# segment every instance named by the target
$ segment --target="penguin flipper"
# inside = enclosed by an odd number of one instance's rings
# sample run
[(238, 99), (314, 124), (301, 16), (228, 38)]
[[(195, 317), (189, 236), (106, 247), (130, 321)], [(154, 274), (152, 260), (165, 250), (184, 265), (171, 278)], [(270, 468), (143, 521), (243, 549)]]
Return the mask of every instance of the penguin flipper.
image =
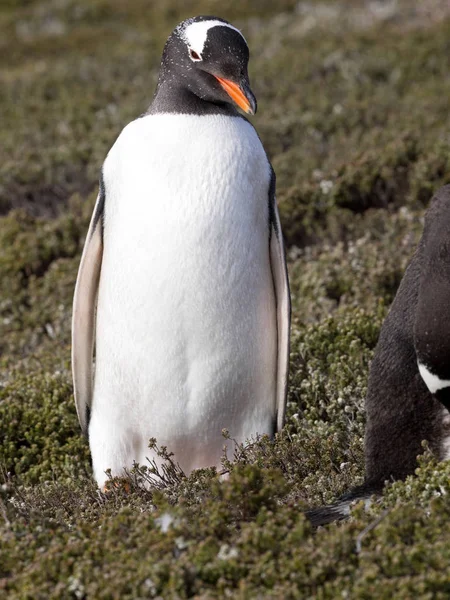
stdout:
[[(448, 300), (450, 296), (450, 280), (435, 271), (430, 273), (430, 269), (424, 269), (420, 286), (418, 304), (415, 317), (414, 338), (415, 351), (420, 374), (430, 392), (450, 411), (450, 326), (448, 314)], [(450, 276), (450, 262), (447, 266), (447, 271)], [(436, 261), (442, 261), (442, 257), (435, 257)]]
[(101, 181), (100, 189), (86, 239), (79, 268), (74, 295), (72, 321), (72, 369), (75, 401), (78, 417), (82, 431), (87, 436), (88, 422), (88, 416), (92, 398), (92, 370), (95, 324), (95, 314), (103, 251), (102, 221), (104, 202), (104, 189)]
[(433, 274), (429, 275), (429, 271), (425, 270), (422, 278), (417, 309), (415, 317), (414, 343), (419, 371), (430, 392), (436, 396), (449, 411), (450, 409), (450, 328), (448, 314), (448, 300), (450, 296), (450, 281), (446, 278)]
[(414, 343), (419, 371), (430, 392), (450, 411), (450, 320), (448, 314), (448, 306), (450, 295), (450, 186), (448, 185), (438, 191), (426, 216), (421, 252), (422, 265), (414, 327)]
[(277, 361), (276, 431), (280, 432), (284, 424), (287, 396), (289, 360), (290, 327), (291, 305), (289, 284), (285, 252), (280, 220), (275, 195), (275, 178), (272, 174), (270, 206), (270, 260), (275, 294), (277, 317), (278, 344)]

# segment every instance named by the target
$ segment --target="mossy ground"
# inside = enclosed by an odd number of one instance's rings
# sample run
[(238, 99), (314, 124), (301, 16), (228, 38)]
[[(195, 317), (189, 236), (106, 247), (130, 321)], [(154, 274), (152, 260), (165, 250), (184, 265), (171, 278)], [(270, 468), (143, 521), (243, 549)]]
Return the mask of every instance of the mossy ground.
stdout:
[[(301, 510), (328, 501), (363, 479), (364, 400), (368, 370), (380, 327), (422, 229), (424, 211), (434, 190), (450, 180), (450, 69), (450, 11), (445, 0), (368, 3), (354, 1), (268, 2), (245, 0), (235, 3), (201, 0), (154, 2), (143, 0), (7, 0), (0, 9), (0, 214), (0, 462), (4, 479), (0, 492), (0, 597), (11, 599), (196, 598), (448, 598), (450, 594), (450, 464), (437, 464), (426, 451), (415, 478), (389, 486), (383, 501), (366, 511), (357, 506), (350, 521), (313, 532)], [(104, 157), (123, 125), (144, 111), (154, 91), (162, 43), (178, 20), (197, 14), (218, 14), (243, 28), (252, 52), (250, 73), (260, 110), (254, 121), (278, 175), (278, 198), (288, 249), (293, 306), (290, 390), (286, 428), (273, 444), (264, 439), (238, 454), (223, 483), (208, 469), (186, 479), (171, 471), (155, 493), (132, 486), (131, 493), (113, 485), (108, 495), (99, 494), (91, 479), (88, 446), (80, 434), (73, 402), (69, 360), (71, 301), (79, 258), (95, 196), (97, 173)], [(132, 478), (146, 478), (140, 470)]]

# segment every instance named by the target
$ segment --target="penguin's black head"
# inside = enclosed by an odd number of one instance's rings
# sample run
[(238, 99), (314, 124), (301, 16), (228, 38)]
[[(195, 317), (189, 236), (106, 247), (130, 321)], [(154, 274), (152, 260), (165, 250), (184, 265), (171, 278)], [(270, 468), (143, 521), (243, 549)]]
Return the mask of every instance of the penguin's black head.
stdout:
[(216, 17), (200, 16), (181, 22), (169, 37), (164, 48), (158, 84), (153, 105), (158, 111), (183, 112), (236, 112), (235, 105), (250, 114), (255, 114), (257, 106), (255, 97), (250, 88), (247, 68), (249, 57), (249, 50), (244, 37), (239, 31), (225, 20)]

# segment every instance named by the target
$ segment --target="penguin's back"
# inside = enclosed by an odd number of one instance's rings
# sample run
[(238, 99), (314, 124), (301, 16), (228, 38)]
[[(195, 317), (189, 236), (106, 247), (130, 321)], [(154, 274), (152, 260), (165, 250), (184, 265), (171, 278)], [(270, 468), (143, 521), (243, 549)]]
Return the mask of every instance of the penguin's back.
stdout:
[(198, 443), (206, 464), (212, 464), (211, 456), (221, 450), (220, 430), (227, 427), (232, 435), (243, 441), (255, 432), (272, 434), (275, 409), (277, 340), (275, 300), (269, 255), (269, 200), (270, 166), (256, 132), (248, 122), (240, 117), (172, 115), (149, 115), (128, 124), (109, 153), (103, 171), (106, 198), (104, 212), (104, 245), (97, 311), (96, 368), (90, 437), (95, 426), (96, 414), (111, 420), (111, 431), (125, 423), (130, 432), (140, 431), (144, 447), (151, 436), (172, 449), (182, 448), (184, 454), (199, 458), (187, 444)]

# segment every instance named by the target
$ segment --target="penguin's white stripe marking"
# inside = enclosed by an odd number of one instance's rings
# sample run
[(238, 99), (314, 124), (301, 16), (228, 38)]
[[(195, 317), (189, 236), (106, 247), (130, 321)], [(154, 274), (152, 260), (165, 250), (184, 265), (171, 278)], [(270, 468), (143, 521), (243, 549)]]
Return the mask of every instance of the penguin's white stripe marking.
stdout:
[(450, 386), (450, 380), (441, 379), (429, 371), (426, 366), (418, 362), (419, 371), (422, 377), (430, 392), (434, 394), (439, 390)]
[(441, 460), (450, 460), (450, 412), (444, 406), (442, 413), (442, 427), (443, 435), (441, 445), (441, 457), (440, 455)]
[(200, 21), (194, 22), (187, 26), (181, 33), (187, 44), (191, 48), (200, 55), (202, 54), (209, 30), (214, 27), (219, 26), (227, 27), (239, 33), (247, 44), (247, 42), (241, 32), (236, 28), (230, 24), (215, 20), (210, 20), (206, 21)]

